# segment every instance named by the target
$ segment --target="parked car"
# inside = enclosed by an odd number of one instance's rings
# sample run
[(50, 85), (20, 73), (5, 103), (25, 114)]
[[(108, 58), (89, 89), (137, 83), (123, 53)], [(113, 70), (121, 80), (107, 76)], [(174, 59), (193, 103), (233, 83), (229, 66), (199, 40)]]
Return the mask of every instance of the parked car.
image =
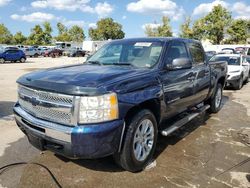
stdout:
[(75, 51), (77, 50), (69, 49), (68, 50), (64, 50), (63, 52), (63, 56), (68, 56), (73, 52), (71, 51)]
[(244, 82), (248, 82), (249, 74), (249, 64), (247, 61), (246, 57), (240, 54), (221, 54), (213, 57), (210, 61), (226, 61), (228, 64), (228, 73), (227, 86), (231, 86), (235, 88), (236, 89), (241, 89), (243, 85)]
[(246, 52), (247, 48), (245, 47), (236, 47), (235, 50), (236, 53), (246, 55)]
[(207, 51), (205, 52), (208, 62), (216, 53), (216, 51)]
[(221, 50), (222, 51), (218, 53), (220, 54), (235, 54), (236, 53), (235, 49), (231, 48), (224, 48)]
[(78, 50), (77, 51), (73, 51), (67, 56), (70, 57), (84, 57), (86, 53), (84, 52), (86, 51)]
[[(113, 41), (107, 44), (88, 59), (87, 63), (50, 69), (27, 74), (18, 79), (18, 101), (14, 107), (15, 118), (18, 126), (28, 137), (31, 144), (42, 150), (47, 149), (64, 156), (71, 158), (96, 158), (113, 155), (117, 163), (127, 170), (133, 172), (141, 171), (152, 159), (157, 142), (158, 132), (165, 136), (167, 136), (201, 113), (208, 109), (215, 113), (221, 109), (223, 88), (227, 78), (227, 62), (214, 62), (210, 64), (206, 61), (205, 53), (200, 42), (188, 39), (168, 38), (141, 38), (139, 39), (126, 39)], [(161, 123), (166, 119), (172, 119), (173, 124), (166, 125)]]
[(26, 48), (24, 51), (25, 55), (29, 57), (39, 57), (40, 53), (37, 48), (29, 47), (31, 48)]
[(47, 56), (53, 57), (62, 56), (63, 52), (63, 50), (59, 49), (52, 49), (52, 50), (47, 53), (46, 52)]
[(26, 61), (26, 57), (23, 51), (18, 49), (7, 49), (7, 50), (0, 52), (0, 63), (4, 63), (5, 61), (9, 61), (14, 62), (18, 61), (22, 63), (24, 63)]

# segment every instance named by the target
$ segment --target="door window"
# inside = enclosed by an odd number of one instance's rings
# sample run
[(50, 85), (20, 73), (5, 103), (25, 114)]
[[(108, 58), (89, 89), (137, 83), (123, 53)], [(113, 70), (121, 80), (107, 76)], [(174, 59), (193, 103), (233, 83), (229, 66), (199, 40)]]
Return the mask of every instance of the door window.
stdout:
[(194, 64), (204, 64), (205, 60), (205, 55), (203, 49), (200, 44), (196, 43), (190, 43), (189, 46), (189, 50), (193, 59)]
[(174, 59), (181, 58), (189, 58), (188, 55), (185, 45), (183, 42), (182, 42), (177, 41), (173, 42), (168, 50), (167, 55), (167, 63), (171, 63)]

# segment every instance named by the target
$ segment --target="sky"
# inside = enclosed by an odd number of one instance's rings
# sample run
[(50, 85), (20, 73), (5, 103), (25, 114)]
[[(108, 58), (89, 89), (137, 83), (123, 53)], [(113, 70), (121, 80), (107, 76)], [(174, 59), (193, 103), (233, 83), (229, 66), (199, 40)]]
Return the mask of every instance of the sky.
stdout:
[(220, 4), (232, 12), (233, 18), (237, 18), (250, 19), (250, 0), (239, 0), (241, 1), (226, 0), (145, 0), (76, 0), (0, 0), (0, 22), (6, 25), (10, 31), (14, 34), (19, 31), (23, 32), (24, 35), (28, 35), (32, 27), (45, 21), (49, 21), (53, 28), (53, 36), (57, 35), (56, 23), (61, 22), (67, 26), (78, 25), (83, 28), (87, 37), (89, 27), (95, 27), (98, 20), (107, 17), (111, 17), (123, 26), (123, 30), (126, 34), (125, 38), (137, 37), (141, 37), (145, 36), (144, 31), (145, 25), (150, 24), (153, 28), (160, 25), (162, 16), (166, 16), (170, 17), (172, 30), (175, 36), (178, 35), (180, 26), (186, 16), (191, 16), (192, 20), (198, 19), (208, 13), (216, 5)]

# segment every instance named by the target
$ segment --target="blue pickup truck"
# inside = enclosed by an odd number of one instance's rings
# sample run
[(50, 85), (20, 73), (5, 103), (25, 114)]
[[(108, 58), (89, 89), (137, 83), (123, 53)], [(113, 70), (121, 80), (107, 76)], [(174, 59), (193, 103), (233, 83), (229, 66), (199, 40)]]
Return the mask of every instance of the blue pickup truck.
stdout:
[(0, 63), (3, 63), (7, 61), (15, 62), (18, 61), (22, 63), (24, 63), (26, 60), (26, 56), (23, 51), (18, 49), (12, 48), (7, 48), (6, 50), (0, 51)]
[[(218, 62), (208, 63), (201, 43), (195, 40), (176, 38), (138, 38), (112, 41), (102, 47), (83, 64), (48, 69), (27, 74), (18, 79), (18, 100), (14, 107), (15, 118), (18, 126), (27, 136), (31, 144), (43, 151), (47, 149), (69, 158), (98, 158), (113, 155), (116, 162), (123, 168), (132, 172), (142, 171), (152, 159), (156, 145), (158, 133), (167, 136), (207, 109), (214, 113), (218, 112), (221, 108), (223, 88), (226, 82), (227, 74), (227, 62)], [(180, 118), (169, 125), (165, 125), (162, 120), (171, 119), (181, 114)]]

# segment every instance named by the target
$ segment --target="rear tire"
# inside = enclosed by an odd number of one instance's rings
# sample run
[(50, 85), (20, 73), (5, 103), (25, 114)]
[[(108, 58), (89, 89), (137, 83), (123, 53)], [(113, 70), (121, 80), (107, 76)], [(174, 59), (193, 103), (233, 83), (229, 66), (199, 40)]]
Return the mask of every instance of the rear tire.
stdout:
[(222, 105), (223, 89), (221, 84), (219, 82), (216, 87), (216, 90), (214, 96), (211, 97), (209, 101), (210, 107), (210, 112), (212, 113), (216, 113), (221, 109)]
[(116, 153), (114, 156), (116, 162), (123, 168), (128, 171), (133, 172), (137, 172), (142, 170), (151, 162), (154, 152), (156, 145), (158, 133), (157, 123), (155, 118), (152, 112), (147, 109), (142, 110), (132, 117), (132, 119), (128, 122), (127, 129), (124, 139), (124, 144), (120, 153)]
[(26, 59), (22, 57), (20, 60), (20, 63), (24, 63), (26, 60)]

